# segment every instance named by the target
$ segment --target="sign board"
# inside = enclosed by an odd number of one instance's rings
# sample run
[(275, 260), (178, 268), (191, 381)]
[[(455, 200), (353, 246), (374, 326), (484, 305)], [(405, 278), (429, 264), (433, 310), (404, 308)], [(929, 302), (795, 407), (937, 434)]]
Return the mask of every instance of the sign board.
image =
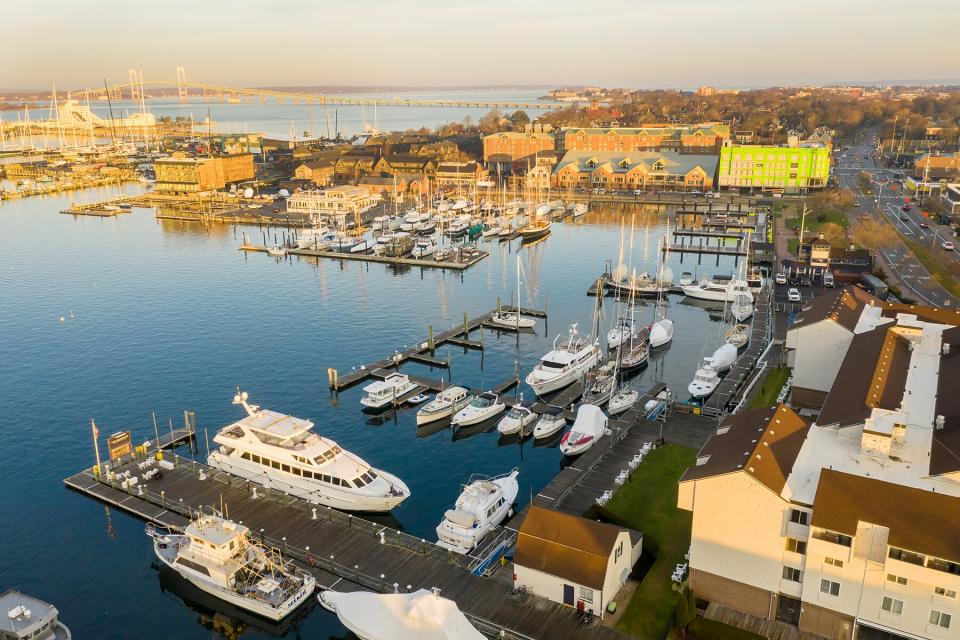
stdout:
[(131, 440), (131, 435), (129, 431), (113, 433), (108, 439), (109, 460), (113, 460), (125, 455), (132, 453)]

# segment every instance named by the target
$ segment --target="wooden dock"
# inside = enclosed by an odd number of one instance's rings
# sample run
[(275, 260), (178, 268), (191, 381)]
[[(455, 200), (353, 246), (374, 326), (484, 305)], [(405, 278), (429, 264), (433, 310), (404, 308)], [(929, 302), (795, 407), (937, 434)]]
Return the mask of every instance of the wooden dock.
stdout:
[[(433, 268), (462, 271), (476, 264), (489, 255), (488, 253), (480, 250), (468, 253), (461, 253), (461, 260), (435, 260), (431, 258), (424, 259), (382, 256), (371, 253), (355, 253), (318, 250), (292, 247), (284, 249), (286, 255), (310, 257), (339, 260), (369, 262), (387, 264), (397, 266)], [(242, 251), (253, 252), (267, 252), (269, 247), (245, 243), (238, 248)]]

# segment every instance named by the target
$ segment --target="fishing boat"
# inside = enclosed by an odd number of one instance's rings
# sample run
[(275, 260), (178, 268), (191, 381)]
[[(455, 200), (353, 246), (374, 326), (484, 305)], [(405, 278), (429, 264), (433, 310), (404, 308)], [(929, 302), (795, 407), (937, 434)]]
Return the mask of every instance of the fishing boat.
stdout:
[(545, 218), (536, 217), (527, 225), (520, 230), (521, 236), (524, 241), (530, 241), (542, 238), (550, 233), (551, 221)]
[(608, 418), (599, 407), (583, 403), (578, 410), (575, 422), (570, 431), (563, 436), (560, 445), (560, 449), (563, 454), (569, 456), (579, 455), (585, 452), (604, 436), (607, 429)]
[(452, 386), (439, 392), (435, 398), (417, 412), (416, 418), (418, 426), (437, 421), (451, 416), (467, 405), (470, 400), (468, 392), (465, 388), (458, 386)]
[(519, 489), (517, 478), (519, 471), (514, 468), (510, 473), (490, 478), (474, 475), (464, 487), (452, 510), (447, 510), (442, 521), (437, 527), (438, 545), (461, 554), (467, 554), (492, 530), (510, 514)]
[(630, 409), (638, 400), (639, 394), (636, 390), (624, 387), (617, 390), (610, 398), (607, 405), (607, 411), (610, 416), (618, 415)]
[(439, 596), (439, 590), (429, 591), (421, 589), (412, 593), (373, 593), (364, 591), (340, 592), (324, 590), (317, 596), (321, 606), (336, 614), (342, 624), (357, 638), (364, 640), (483, 640), (485, 636), (475, 629), (453, 601)]
[(518, 403), (511, 407), (503, 418), (498, 422), (497, 429), (501, 435), (528, 434), (529, 430), (525, 428), (535, 422), (538, 418), (537, 414), (533, 412), (528, 404)]
[(467, 426), (483, 422), (497, 415), (505, 410), (506, 406), (498, 395), (492, 392), (485, 392), (473, 397), (467, 405), (455, 413), (451, 421), (451, 425), (455, 427)]
[(543, 411), (533, 430), (533, 435), (535, 439), (542, 439), (547, 438), (555, 434), (561, 430), (566, 426), (566, 420), (563, 408), (549, 405)]
[(601, 356), (598, 341), (577, 333), (577, 324), (573, 323), (566, 335), (560, 334), (554, 340), (553, 349), (543, 356), (538, 364), (527, 376), (525, 381), (538, 396), (564, 388), (579, 379), (584, 373), (597, 364)]
[(406, 374), (394, 372), (388, 375), (382, 380), (375, 381), (363, 388), (364, 396), (359, 400), (363, 406), (369, 409), (383, 409), (418, 387), (412, 382)]
[(147, 534), (153, 541), (154, 553), (161, 562), (201, 590), (242, 609), (274, 621), (279, 621), (293, 612), (313, 593), (316, 582), (313, 576), (283, 559), (278, 550), (262, 546), (251, 538), (248, 527), (214, 515), (202, 515), (192, 520), (180, 534), (173, 529), (159, 527), (150, 522), (146, 527)]
[(219, 447), (208, 455), (208, 464), (217, 469), (313, 503), (348, 511), (375, 512), (388, 511), (410, 496), (410, 490), (398, 477), (374, 468), (357, 456), (343, 449), (335, 442), (312, 432), (313, 422), (248, 404), (246, 392), (236, 394), (232, 403), (244, 406), (247, 416), (219, 430), (213, 440)]
[(728, 331), (725, 337), (726, 343), (734, 346), (739, 350), (745, 346), (749, 340), (749, 325), (738, 323)]

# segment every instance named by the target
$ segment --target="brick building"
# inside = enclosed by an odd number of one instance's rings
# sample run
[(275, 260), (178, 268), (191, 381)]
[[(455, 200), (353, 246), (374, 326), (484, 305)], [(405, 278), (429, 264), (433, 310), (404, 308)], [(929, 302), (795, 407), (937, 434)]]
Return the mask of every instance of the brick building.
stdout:
[(188, 157), (181, 153), (175, 153), (172, 157), (154, 160), (154, 169), (156, 177), (155, 190), (159, 192), (190, 193), (210, 191), (222, 189), (227, 185), (252, 180), (256, 174), (252, 154), (244, 153), (212, 157)]
[(540, 153), (553, 151), (555, 147), (554, 136), (548, 133), (534, 132), (525, 133), (519, 132), (500, 132), (483, 137), (483, 161), (492, 172), (504, 174), (513, 173), (527, 165), (534, 166)]
[(565, 128), (559, 131), (556, 136), (557, 149), (563, 151), (625, 152), (642, 150), (675, 151), (686, 153), (718, 153), (724, 141), (730, 138), (729, 126), (721, 123), (701, 123), (699, 124), (654, 124), (633, 128), (610, 127), (606, 128)]

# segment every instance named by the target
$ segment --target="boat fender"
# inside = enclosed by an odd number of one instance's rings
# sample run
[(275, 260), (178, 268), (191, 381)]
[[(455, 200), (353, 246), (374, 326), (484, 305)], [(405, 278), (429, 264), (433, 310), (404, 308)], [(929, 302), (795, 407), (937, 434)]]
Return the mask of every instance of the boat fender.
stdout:
[(604, 434), (608, 437), (612, 435), (612, 431), (608, 428), (609, 429), (605, 429)]

